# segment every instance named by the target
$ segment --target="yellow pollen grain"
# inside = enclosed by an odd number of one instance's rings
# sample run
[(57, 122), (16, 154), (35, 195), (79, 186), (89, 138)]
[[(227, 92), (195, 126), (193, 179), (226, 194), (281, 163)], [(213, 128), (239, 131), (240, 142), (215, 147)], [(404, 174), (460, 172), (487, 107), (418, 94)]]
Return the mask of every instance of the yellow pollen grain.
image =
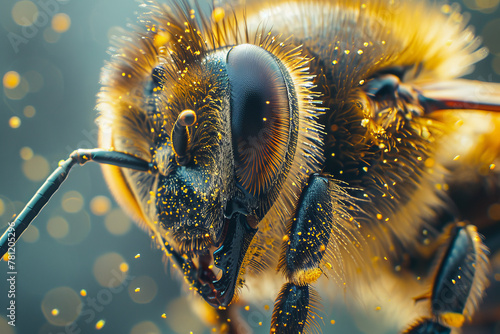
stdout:
[(336, 321), (332, 319), (330, 322), (332, 325), (335, 324)]
[(138, 258), (140, 258), (140, 254), (136, 254), (135, 256), (136, 260)]
[(53, 316), (57, 316), (59, 314), (59, 310), (56, 308), (54, 309), (52, 309), (51, 313)]
[(383, 217), (382, 214), (377, 214), (376, 216), (378, 220), (382, 220)]
[(465, 320), (464, 314), (449, 312), (448, 313), (444, 313), (440, 315), (442, 321), (450, 327), (454, 327), (458, 328), (462, 326)]
[(453, 159), (455, 161), (457, 161), (460, 157), (460, 155), (456, 155)]
[(137, 293), (138, 291), (139, 293), (141, 289), (140, 288), (140, 287), (138, 287), (133, 291)]
[(377, 311), (380, 311), (382, 309), (380, 308), (382, 307), (379, 306), (375, 307), (376, 312)]
[(103, 328), (105, 324), (105, 320), (102, 319), (98, 321), (95, 326), (96, 329), (99, 330)]
[(164, 313), (160, 316), (165, 319), (166, 317), (167, 319), (166, 313)]
[(80, 295), (83, 297), (86, 297), (87, 295), (87, 291), (85, 289), (81, 289), (80, 291)]

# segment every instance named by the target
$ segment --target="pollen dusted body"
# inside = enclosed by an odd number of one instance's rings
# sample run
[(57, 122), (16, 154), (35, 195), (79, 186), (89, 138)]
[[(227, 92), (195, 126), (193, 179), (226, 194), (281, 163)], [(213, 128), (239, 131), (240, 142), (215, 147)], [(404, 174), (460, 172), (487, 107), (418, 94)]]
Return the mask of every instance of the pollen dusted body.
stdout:
[[(247, 330), (232, 313), (236, 300), (276, 299), (271, 331), (279, 333), (313, 332), (321, 327), (318, 293), (325, 299), (340, 289), (354, 294), (362, 303), (382, 305), (380, 316), (387, 326), (412, 333), (446, 333), (471, 316), (485, 288), (488, 263), (484, 247), (471, 221), (464, 221), (447, 192), (452, 177), (449, 154), (458, 150), (453, 138), (461, 133), (456, 120), (467, 122), (468, 113), (459, 114), (449, 109), (498, 110), (500, 88), (492, 83), (488, 95), (469, 94), (482, 86), (477, 82), (456, 80), (486, 55), (455, 7), (418, 1), (254, 1), (246, 7), (238, 5), (216, 10), (211, 18), (202, 14), (202, 8), (182, 2), (164, 3), (146, 2), (138, 24), (127, 36), (118, 39), (112, 49), (113, 57), (104, 69), (98, 103), (101, 147), (131, 154), (154, 164), (150, 173), (104, 165), (105, 177), (120, 205), (151, 233), (192, 287), (218, 312), (220, 330), (238, 333)], [(469, 95), (459, 93), (458, 86), (468, 88)], [(446, 299), (441, 296), (450, 291), (455, 297)], [(471, 139), (479, 142), (481, 133)]]

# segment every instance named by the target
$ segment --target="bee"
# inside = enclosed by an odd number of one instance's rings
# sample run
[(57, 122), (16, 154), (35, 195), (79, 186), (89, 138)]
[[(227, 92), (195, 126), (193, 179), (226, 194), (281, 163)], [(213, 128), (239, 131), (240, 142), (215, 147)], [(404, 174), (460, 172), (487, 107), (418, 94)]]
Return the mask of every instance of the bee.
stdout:
[[(271, 298), (275, 299), (270, 331), (274, 333), (314, 333), (322, 330), (321, 302), (339, 291), (355, 295), (358, 304), (383, 304), (386, 324), (406, 333), (449, 333), (472, 318), (488, 283), (489, 253), (477, 229), (484, 226), (477, 204), (498, 201), (487, 189), (497, 189), (499, 179), (494, 167), (500, 152), (495, 130), (500, 125), (498, 116), (486, 112), (500, 112), (500, 84), (459, 79), (487, 54), (454, 6), (423, 1), (396, 1), (299, 0), (293, 1), (255, 1), (250, 5), (219, 6), (208, 16), (199, 3), (143, 1), (138, 25), (126, 35), (116, 39), (111, 51), (113, 56), (103, 69), (98, 100), (99, 148), (75, 150), (49, 178), (0, 239), (3, 256), (57, 190), (73, 165), (94, 161), (102, 164), (103, 175), (119, 205), (147, 231), (184, 278), (187, 286), (202, 298), (207, 320), (217, 323), (219, 332), (242, 333), (248, 329), (238, 315), (238, 300), (255, 301)], [(473, 186), (481, 196), (466, 194)]]

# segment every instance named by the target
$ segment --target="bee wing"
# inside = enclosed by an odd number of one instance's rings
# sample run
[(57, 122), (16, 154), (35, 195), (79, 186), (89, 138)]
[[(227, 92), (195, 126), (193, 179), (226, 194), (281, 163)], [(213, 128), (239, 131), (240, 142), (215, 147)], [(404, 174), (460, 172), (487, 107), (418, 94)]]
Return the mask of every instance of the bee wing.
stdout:
[(455, 79), (446, 81), (434, 82), (420, 85), (421, 94), (424, 98), (424, 102), (429, 108), (432, 111), (447, 109), (463, 109), (489, 111), (500, 112), (500, 84), (496, 83), (477, 81), (462, 79)]

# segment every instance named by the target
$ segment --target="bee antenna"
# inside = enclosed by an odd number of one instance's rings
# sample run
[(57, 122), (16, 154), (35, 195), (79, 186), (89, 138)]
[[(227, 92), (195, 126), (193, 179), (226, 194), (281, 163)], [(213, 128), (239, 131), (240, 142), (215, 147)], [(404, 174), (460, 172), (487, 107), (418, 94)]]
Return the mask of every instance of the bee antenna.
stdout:
[(175, 155), (176, 155), (177, 163), (180, 165), (185, 165), (189, 162), (190, 158), (188, 153), (188, 149), (191, 139), (190, 137), (191, 133), (189, 127), (195, 124), (197, 120), (196, 114), (193, 110), (187, 109), (180, 113), (172, 129), (171, 138)]

